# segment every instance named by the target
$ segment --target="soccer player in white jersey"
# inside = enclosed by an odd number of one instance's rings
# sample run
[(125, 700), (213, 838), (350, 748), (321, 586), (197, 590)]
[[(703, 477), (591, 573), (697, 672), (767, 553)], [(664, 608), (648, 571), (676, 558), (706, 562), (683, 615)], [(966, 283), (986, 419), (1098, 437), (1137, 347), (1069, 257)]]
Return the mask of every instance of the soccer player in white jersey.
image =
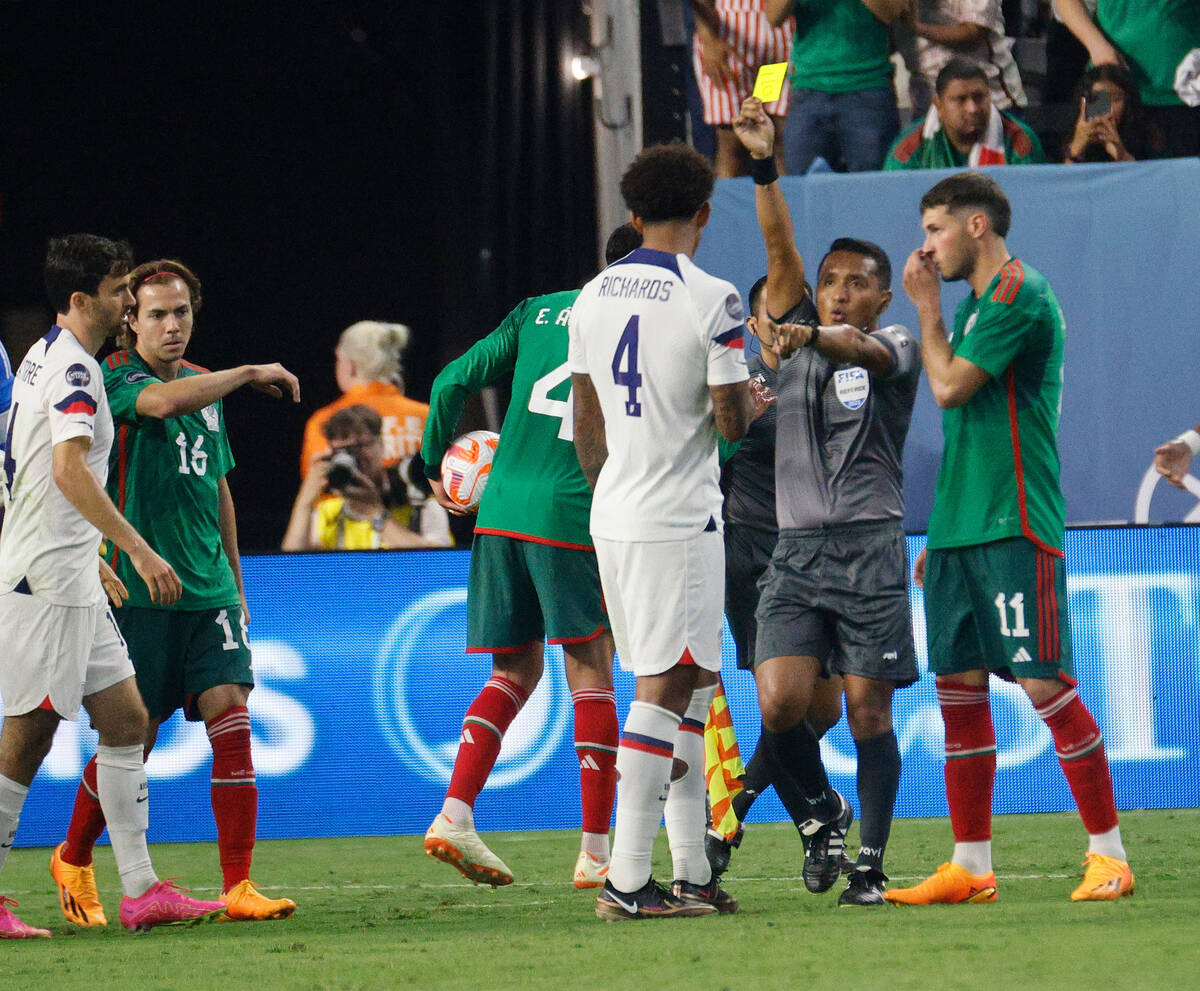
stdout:
[[(649, 148), (638, 156), (622, 178), (621, 191), (644, 244), (586, 284), (571, 313), (569, 361), (574, 391), (575, 442), (580, 464), (594, 492), (590, 523), (612, 628), (622, 666), (637, 675), (636, 697), (625, 723), (617, 756), (618, 800), (610, 870), (595, 911), (604, 921), (735, 912), (737, 903), (716, 884), (704, 853), (705, 813), (703, 729), (720, 665), (724, 565), (717, 446), (717, 432), (732, 441), (744, 436), (753, 412), (743, 351), (744, 315), (735, 287), (702, 271), (691, 262), (709, 215), (714, 178), (709, 162), (689, 147), (677, 144)], [(651, 878), (651, 847), (665, 813), (675, 879), (669, 891)]]
[[(178, 575), (119, 514), (104, 490), (113, 425), (95, 352), (118, 329), (131, 298), (125, 281), (132, 262), (127, 245), (80, 233), (50, 241), (44, 278), (57, 323), (31, 348), (16, 371), (4, 455), (9, 507), (0, 540), (0, 625), (5, 641), (0, 657), (0, 691), (6, 712), (0, 736), (0, 868), (8, 857), (29, 785), (49, 750), (60, 719), (75, 719), (82, 702), (99, 734), (98, 788), (124, 893), (120, 916), (130, 930), (218, 916), (226, 910), (222, 902), (195, 901), (154, 873), (146, 843), (148, 790), (142, 751), (148, 716), (135, 684), (134, 671), (101, 586), (98, 551), (101, 534), (127, 552), (155, 601), (169, 605), (182, 593)], [(51, 932), (24, 924), (8, 907), (15, 902), (0, 895), (0, 938), (48, 937)]]

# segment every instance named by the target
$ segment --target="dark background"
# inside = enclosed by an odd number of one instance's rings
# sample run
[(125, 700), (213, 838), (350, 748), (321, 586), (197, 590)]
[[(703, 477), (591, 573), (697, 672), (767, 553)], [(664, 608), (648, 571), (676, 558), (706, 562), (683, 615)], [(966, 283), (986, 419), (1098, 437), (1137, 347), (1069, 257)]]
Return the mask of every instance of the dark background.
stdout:
[(301, 430), (308, 414), (337, 396), (331, 351), (342, 328), (364, 317), (405, 322), (413, 329), (405, 367), (409, 394), (425, 401), (439, 367), (489, 331), (522, 297), (577, 285), (594, 269), (596, 242), (590, 84), (573, 81), (566, 66), (588, 35), (581, 6), (568, 0), (479, 0), (469, 4), (257, 2), (240, 6), (69, 4), (0, 0), (0, 299), (6, 344), (15, 363), (51, 319), (40, 280), (45, 241), (52, 234), (86, 231), (130, 239), (138, 261), (172, 255), (192, 266), (204, 283), (204, 302), (187, 357), (211, 368), (279, 360), (301, 378), (303, 401), (299, 409), (244, 389), (225, 401), (237, 467), (230, 476), (245, 550), (277, 547), (296, 491)]

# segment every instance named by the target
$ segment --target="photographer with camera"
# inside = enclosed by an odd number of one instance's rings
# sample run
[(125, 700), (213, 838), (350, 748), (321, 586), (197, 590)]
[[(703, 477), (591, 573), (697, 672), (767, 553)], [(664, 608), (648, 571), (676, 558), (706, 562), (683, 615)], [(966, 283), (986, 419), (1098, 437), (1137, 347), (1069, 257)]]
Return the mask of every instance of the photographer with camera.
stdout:
[(451, 547), (448, 513), (432, 497), (421, 466), (413, 464), (419, 454), (387, 469), (383, 463), (382, 419), (376, 411), (365, 405), (355, 405), (336, 411), (321, 427), (330, 449), (313, 460), (295, 501), (281, 548), (286, 551), (325, 550), (355, 550)]

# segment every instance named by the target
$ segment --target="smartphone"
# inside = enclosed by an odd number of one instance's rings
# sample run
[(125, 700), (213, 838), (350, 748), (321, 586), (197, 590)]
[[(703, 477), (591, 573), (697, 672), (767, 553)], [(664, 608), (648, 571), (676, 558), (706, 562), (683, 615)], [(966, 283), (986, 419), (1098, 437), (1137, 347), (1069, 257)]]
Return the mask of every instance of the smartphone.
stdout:
[(1111, 110), (1111, 103), (1109, 93), (1103, 89), (1095, 89), (1086, 97), (1085, 106), (1085, 120), (1090, 121), (1109, 114)]

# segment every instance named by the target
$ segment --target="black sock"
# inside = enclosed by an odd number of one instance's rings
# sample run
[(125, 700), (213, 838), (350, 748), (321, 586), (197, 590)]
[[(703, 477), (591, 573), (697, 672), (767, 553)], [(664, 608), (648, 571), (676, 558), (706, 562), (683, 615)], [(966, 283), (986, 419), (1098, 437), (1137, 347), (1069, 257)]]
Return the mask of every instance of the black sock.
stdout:
[(901, 760), (894, 731), (890, 731), (868, 739), (855, 741), (857, 753), (857, 789), (861, 811), (860, 824), (860, 850), (857, 863), (882, 872), (883, 858), (890, 830), (901, 770)]
[[(804, 818), (830, 819), (838, 813), (841, 806), (831, 788), (821, 760), (818, 739), (807, 722), (801, 722), (796, 726), (777, 734), (764, 727), (760, 744), (765, 744), (772, 759), (779, 769), (778, 778), (784, 780), (786, 789), (789, 777), (801, 795), (805, 811)], [(792, 814), (797, 823), (805, 820)]]
[(742, 779), (743, 789), (731, 801), (732, 809), (739, 822), (744, 822), (747, 814), (755, 800), (772, 782), (771, 765), (762, 745), (760, 735), (760, 741), (746, 766), (746, 772)]

